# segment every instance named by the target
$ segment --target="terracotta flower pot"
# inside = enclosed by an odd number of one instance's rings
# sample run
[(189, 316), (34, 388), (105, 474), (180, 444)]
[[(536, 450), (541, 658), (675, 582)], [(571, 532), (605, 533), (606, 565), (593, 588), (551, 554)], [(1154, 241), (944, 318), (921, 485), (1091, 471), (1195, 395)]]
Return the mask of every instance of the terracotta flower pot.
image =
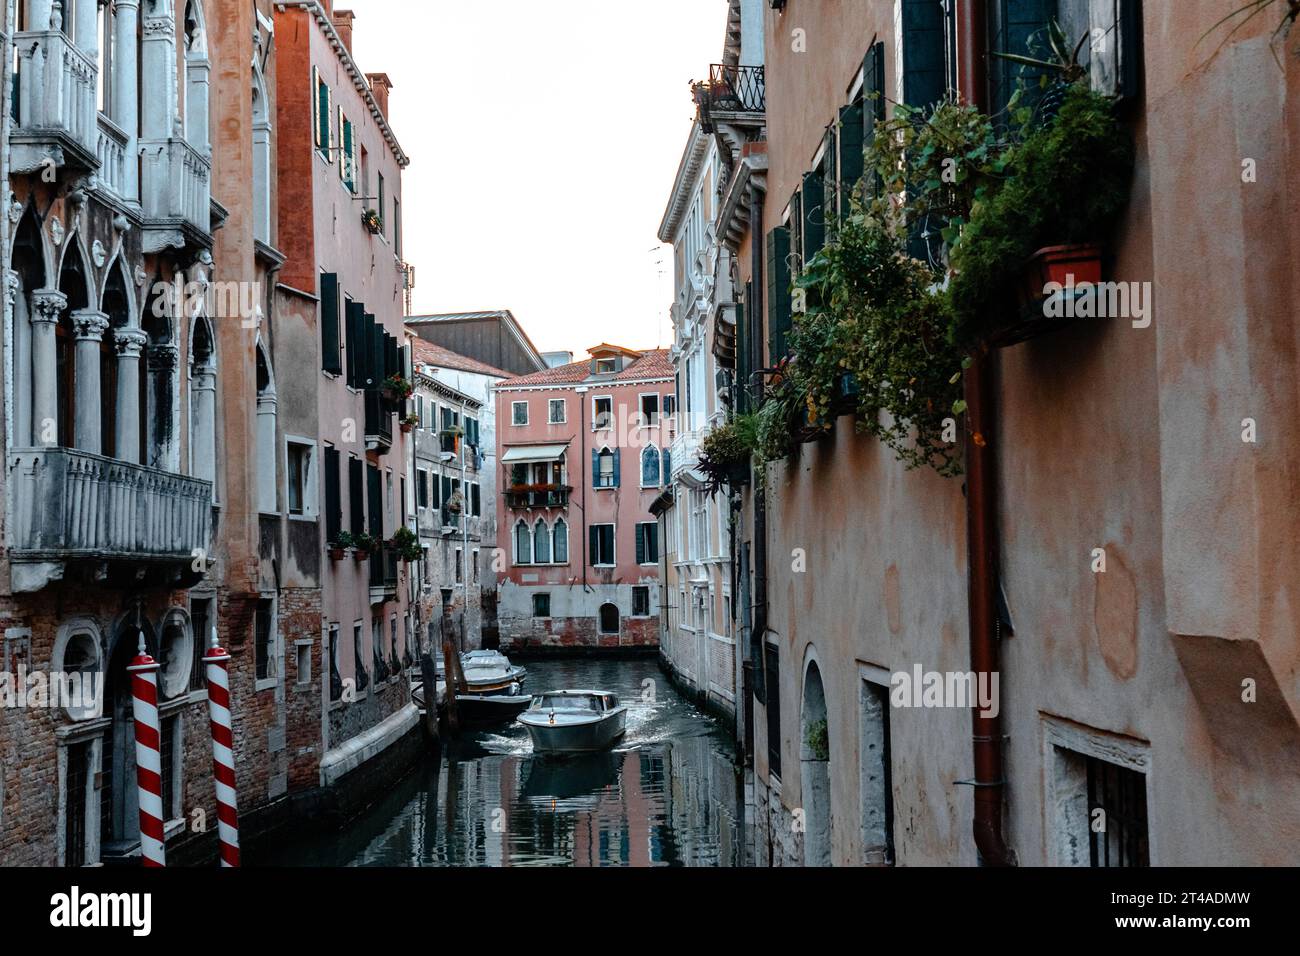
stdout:
[(346, 549), (340, 548), (332, 547), (328, 549), (331, 560), (336, 561), (342, 561), (346, 554)]
[(1028, 307), (1040, 302), (1046, 297), (1045, 288), (1050, 284), (1055, 283), (1063, 287), (1102, 282), (1102, 255), (1100, 247), (1094, 244), (1075, 244), (1045, 247), (1037, 251), (1026, 263), (1022, 278), (1021, 305)]

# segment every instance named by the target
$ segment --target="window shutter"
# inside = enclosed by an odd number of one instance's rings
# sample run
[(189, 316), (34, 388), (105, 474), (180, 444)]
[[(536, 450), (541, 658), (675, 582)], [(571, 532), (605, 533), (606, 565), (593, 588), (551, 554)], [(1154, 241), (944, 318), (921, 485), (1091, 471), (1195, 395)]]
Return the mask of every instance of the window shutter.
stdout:
[(352, 534), (359, 535), (365, 531), (364, 508), (364, 469), (363, 462), (357, 458), (349, 458), (350, 529)]
[(636, 562), (638, 565), (646, 563), (646, 525), (639, 522), (636, 526)]
[(325, 447), (324, 452), (325, 486), (325, 503), (326, 541), (331, 542), (337, 540), (342, 524), (340, 484), (340, 453), (335, 447)]
[(350, 133), (342, 106), (337, 108), (337, 125), (339, 141), (338, 168), (340, 179), (347, 183), (349, 178), (347, 172), (349, 153)]
[(325, 371), (338, 374), (342, 371), (339, 337), (339, 304), (337, 275), (333, 273), (321, 273), (321, 304), (320, 313), (322, 344), (322, 366)]
[[(738, 414), (748, 413), (748, 375), (747, 332), (745, 321), (746, 306), (749, 300), (750, 283), (747, 282), (743, 301), (736, 304), (735, 375), (735, 394), (732, 402)], [(665, 474), (665, 483), (667, 483), (667, 474)], [(665, 462), (667, 458), (667, 452), (665, 452)]]
[(769, 364), (774, 364), (787, 354), (785, 336), (791, 325), (790, 266), (789, 260), (790, 244), (790, 234), (787, 228), (779, 227), (770, 231), (767, 236), (769, 327)]
[(824, 179), (821, 172), (815, 171), (804, 173), (802, 181), (802, 237), (801, 264), (806, 265), (823, 246), (825, 234), (824, 197)]
[(592, 449), (592, 488), (600, 488), (600, 452), (596, 449)]
[(613, 452), (613, 487), (618, 488), (621, 482), (621, 476), (620, 449), (615, 448)]
[[(991, 48), (993, 52), (1014, 54), (1044, 59), (1047, 47), (1047, 31), (1051, 20), (1058, 17), (1058, 0), (998, 0), (997, 30)], [(991, 98), (991, 115), (1005, 122), (1006, 117), (1001, 115), (1021, 80), (1026, 88), (1023, 106), (1036, 107), (1042, 93), (1038, 79), (1045, 74), (1041, 68), (1024, 66), (999, 57), (990, 59), (994, 66), (992, 80), (994, 87)]]
[(665, 448), (662, 458), (663, 459), (662, 470), (662, 483), (665, 488), (671, 484), (671, 452)]
[(657, 523), (647, 524), (648, 548), (648, 561), (654, 563), (658, 563), (659, 557), (658, 534), (659, 526)]
[(370, 535), (381, 540), (383, 536), (383, 493), (380, 472), (378, 468), (372, 465), (367, 465), (368, 493), (368, 530)]
[(348, 302), (346, 320), (346, 354), (347, 384), (355, 388), (361, 384), (363, 375), (363, 365), (366, 352), (364, 334), (364, 303)]
[[(885, 76), (885, 46), (883, 42), (878, 42), (870, 47), (864, 59), (864, 86), (863, 139), (864, 149), (874, 141), (876, 123), (885, 121), (886, 115)], [(879, 177), (872, 169), (868, 186), (868, 195), (874, 196), (880, 191)]]
[(931, 107), (947, 93), (944, 8), (938, 0), (902, 0), (903, 42), (903, 102), (910, 106), (924, 108)]
[(361, 387), (372, 390), (378, 388), (384, 376), (380, 373), (383, 367), (383, 332), (381, 327), (377, 325), (373, 314), (366, 313), (364, 317), (365, 347), (365, 361), (363, 368)]
[(599, 537), (599, 528), (594, 525), (589, 528), (589, 544), (590, 556), (589, 563), (593, 566), (598, 565)]
[(320, 77), (318, 67), (312, 66), (312, 118), (313, 144), (319, 149), (321, 142), (320, 103)]
[(840, 109), (837, 145), (838, 215), (844, 217), (850, 214), (851, 201), (854, 197), (863, 198), (860, 183), (864, 173), (863, 131), (864, 103), (858, 103)]
[(474, 516), (481, 516), (481, 491), (479, 483), (474, 483), (471, 487), (471, 514)]

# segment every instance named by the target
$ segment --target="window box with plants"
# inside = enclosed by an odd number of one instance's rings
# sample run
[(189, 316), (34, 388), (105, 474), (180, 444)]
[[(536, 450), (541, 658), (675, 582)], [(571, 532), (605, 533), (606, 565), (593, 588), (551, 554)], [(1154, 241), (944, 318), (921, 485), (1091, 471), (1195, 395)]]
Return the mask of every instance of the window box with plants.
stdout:
[(400, 419), (399, 424), (401, 431), (405, 434), (411, 433), (419, 424), (419, 416), (413, 412)]
[(419, 560), (422, 556), (422, 550), (418, 538), (410, 528), (403, 526), (397, 529), (388, 545), (396, 555), (399, 560), (409, 563)]
[(348, 530), (341, 530), (327, 545), (327, 550), (332, 561), (341, 561), (346, 555), (348, 550), (356, 546), (353, 535)]
[(385, 379), (381, 384), (380, 388), (386, 397), (393, 401), (404, 401), (410, 398), (414, 391), (412, 383), (399, 374), (394, 374)]
[(383, 224), (382, 217), (378, 210), (371, 208), (363, 210), (362, 217), (362, 221), (365, 228), (373, 235), (381, 234), (383, 230)]
[(364, 532), (359, 534), (350, 536), (353, 549), (353, 558), (358, 562), (368, 559), (374, 553), (379, 550), (380, 542), (369, 534)]
[(697, 470), (706, 477), (706, 489), (709, 494), (716, 494), (724, 485), (734, 489), (749, 483), (751, 462), (757, 447), (758, 417), (754, 414), (738, 414), (712, 428), (701, 440), (696, 465)]

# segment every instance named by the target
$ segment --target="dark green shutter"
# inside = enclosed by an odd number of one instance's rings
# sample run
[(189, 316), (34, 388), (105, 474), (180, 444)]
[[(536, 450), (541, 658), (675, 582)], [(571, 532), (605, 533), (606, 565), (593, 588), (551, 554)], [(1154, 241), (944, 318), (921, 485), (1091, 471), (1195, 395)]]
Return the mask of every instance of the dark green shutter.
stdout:
[(452, 494), (452, 482), (450, 476), (443, 475), (441, 479), (442, 505), (445, 506), (449, 500)]
[(854, 196), (861, 197), (860, 181), (864, 174), (863, 128), (864, 104), (859, 103), (841, 108), (839, 114), (839, 135), (836, 142), (837, 154), (836, 160), (838, 184), (837, 196), (839, 216), (844, 217), (850, 213), (851, 201)]
[[(749, 411), (748, 392), (749, 367), (748, 356), (748, 343), (745, 316), (752, 285), (747, 283), (743, 301), (738, 303), (736, 307), (735, 372), (735, 395), (733, 403), (734, 407), (739, 414), (745, 414)], [(665, 484), (669, 483), (665, 476)]]
[(947, 94), (945, 39), (945, 15), (942, 0), (902, 0), (903, 40), (903, 102), (909, 106), (926, 108), (932, 106)]
[(600, 452), (596, 449), (592, 449), (592, 487), (597, 488), (601, 487), (600, 482)]
[(802, 183), (802, 211), (803, 221), (802, 236), (801, 265), (806, 265), (824, 245), (825, 236), (824, 177), (820, 171), (804, 173)]
[(471, 513), (475, 516), (481, 516), (481, 489), (479, 483), (474, 483), (471, 487)]
[[(997, 0), (996, 21), (991, 51), (1047, 59), (1048, 45), (1047, 38), (1050, 21), (1058, 17), (1058, 0)], [(1046, 72), (1040, 68), (1025, 66), (994, 56), (990, 61), (993, 87), (990, 108), (995, 120), (1006, 122), (1007, 117), (1001, 116), (1019, 83), (1023, 82), (1027, 90), (1022, 105), (1035, 108), (1041, 95), (1039, 79)]]
[(638, 565), (645, 564), (647, 559), (646, 552), (645, 525), (639, 522), (636, 526), (636, 562)]
[(380, 470), (372, 465), (367, 465), (368, 516), (368, 529), (371, 536), (379, 539), (383, 539), (383, 494)]
[(340, 453), (335, 447), (325, 447), (324, 452), (325, 488), (325, 529), (327, 543), (337, 540), (342, 524), (340, 484)]
[(620, 487), (621, 481), (621, 472), (620, 449), (615, 448), (613, 452), (613, 486), (616, 488)]
[(662, 484), (665, 488), (671, 485), (671, 465), (672, 463), (670, 450), (665, 449), (662, 456)]
[(349, 458), (349, 486), (350, 528), (352, 535), (359, 535), (365, 532), (364, 499), (364, 464), (359, 458)]
[(337, 275), (333, 273), (321, 273), (320, 314), (322, 350), (322, 368), (327, 372), (338, 374), (342, 371), (339, 332), (339, 300)]
[[(876, 124), (886, 119), (885, 74), (885, 46), (883, 42), (876, 42), (867, 52), (863, 64), (864, 86), (863, 145), (865, 150), (874, 142)], [(873, 170), (869, 170), (870, 178), (866, 185), (868, 194), (873, 197), (879, 193), (880, 187), (879, 175)]]
[(589, 529), (589, 564), (593, 566), (598, 565), (599, 537), (599, 527), (593, 524)]
[(786, 355), (786, 334), (791, 326), (791, 297), (790, 292), (791, 274), (789, 258), (790, 250), (790, 231), (783, 226), (770, 231), (767, 236), (768, 303), (769, 317), (769, 364), (774, 365)]

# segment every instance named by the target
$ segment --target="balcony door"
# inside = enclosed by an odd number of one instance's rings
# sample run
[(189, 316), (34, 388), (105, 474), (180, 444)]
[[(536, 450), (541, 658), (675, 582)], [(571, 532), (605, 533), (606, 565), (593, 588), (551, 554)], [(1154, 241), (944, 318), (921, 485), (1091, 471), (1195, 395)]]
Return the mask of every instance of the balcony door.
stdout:
[[(129, 618), (121, 623), (114, 635), (107, 673), (104, 714), (111, 720), (105, 732), (101, 765), (103, 784), (100, 809), (101, 829), (101, 855), (106, 861), (135, 855), (139, 845), (139, 808), (136, 775), (134, 715), (130, 675), (126, 669), (138, 651), (138, 632), (133, 619)], [(157, 643), (151, 626), (144, 622), (146, 647), (151, 655), (158, 657)]]
[[(72, 318), (73, 313), (88, 308), (88, 273), (77, 242), (73, 237), (66, 240), (66, 249), (60, 274), (59, 289), (68, 299), (56, 327), (57, 429), (58, 446), (66, 448), (75, 448), (76, 386), (75, 335)], [(35, 422), (38, 441), (44, 423)]]

